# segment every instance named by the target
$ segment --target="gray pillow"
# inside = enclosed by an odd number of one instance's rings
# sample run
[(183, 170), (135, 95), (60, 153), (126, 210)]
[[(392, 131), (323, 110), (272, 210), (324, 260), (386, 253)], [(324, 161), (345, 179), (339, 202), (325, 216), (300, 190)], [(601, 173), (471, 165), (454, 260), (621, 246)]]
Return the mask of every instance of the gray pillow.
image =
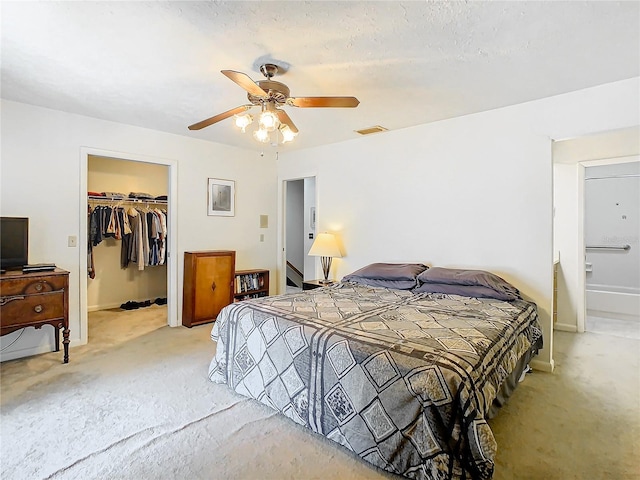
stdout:
[(350, 275), (348, 279), (345, 277), (341, 280), (346, 283), (347, 281), (369, 286), (390, 288), (394, 289), (407, 290), (414, 288), (417, 284), (417, 280), (392, 280), (372, 279), (364, 277), (358, 277)]
[(512, 285), (500, 277), (490, 272), (479, 270), (451, 269), (440, 267), (434, 267), (425, 271), (418, 275), (418, 281), (422, 283), (456, 285), (469, 286), (482, 286), (493, 290), (498, 294), (511, 300), (515, 299), (520, 297), (519, 291)]
[(398, 289), (411, 289), (418, 285), (416, 277), (420, 274), (429, 268), (422, 264), (373, 263), (343, 277), (342, 281), (350, 281), (366, 285)]
[(516, 298), (512, 295), (498, 292), (489, 287), (472, 285), (457, 285), (434, 283), (424, 283), (412, 290), (415, 293), (435, 293), (450, 294), (476, 298), (489, 298), (506, 301), (510, 301)]

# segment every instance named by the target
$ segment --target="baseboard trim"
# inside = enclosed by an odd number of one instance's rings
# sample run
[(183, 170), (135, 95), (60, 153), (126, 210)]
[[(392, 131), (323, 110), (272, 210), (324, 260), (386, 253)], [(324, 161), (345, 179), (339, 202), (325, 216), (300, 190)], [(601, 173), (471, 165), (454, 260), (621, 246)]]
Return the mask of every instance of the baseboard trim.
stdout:
[(577, 326), (575, 325), (569, 324), (557, 323), (555, 324), (554, 325), (554, 330), (576, 333), (577, 333)]
[(587, 317), (595, 317), (612, 319), (640, 323), (640, 315), (636, 314), (632, 315), (610, 311), (606, 311), (587, 309)]
[[(100, 305), (87, 306), (87, 312), (93, 312), (102, 310), (113, 309), (120, 309), (122, 304), (127, 302), (126, 300), (125, 302)], [(133, 301), (141, 303), (146, 301), (150, 301), (152, 306), (154, 304), (154, 300), (144, 299), (139, 300), (133, 300)]]
[[(0, 354), (0, 362), (17, 359), (30, 356), (46, 353), (55, 352), (55, 347), (48, 345), (38, 345), (38, 346), (19, 349)], [(62, 352), (60, 352), (62, 356)]]
[(551, 373), (553, 372), (554, 368), (554, 362), (552, 359), (550, 362), (546, 362), (539, 360), (532, 360), (530, 363), (530, 367), (535, 370)]
[(88, 306), (87, 309), (88, 312), (92, 312), (109, 309), (120, 308), (120, 307), (124, 302), (120, 303), (114, 303), (110, 304), (98, 305)]

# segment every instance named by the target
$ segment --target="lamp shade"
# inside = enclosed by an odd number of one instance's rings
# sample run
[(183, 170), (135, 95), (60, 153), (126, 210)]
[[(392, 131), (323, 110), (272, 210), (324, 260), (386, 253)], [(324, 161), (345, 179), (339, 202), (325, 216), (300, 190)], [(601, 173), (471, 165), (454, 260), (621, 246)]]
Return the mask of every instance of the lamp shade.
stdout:
[(317, 256), (339, 258), (343, 257), (341, 253), (334, 235), (329, 233), (319, 233), (316, 237), (308, 253), (311, 256)]

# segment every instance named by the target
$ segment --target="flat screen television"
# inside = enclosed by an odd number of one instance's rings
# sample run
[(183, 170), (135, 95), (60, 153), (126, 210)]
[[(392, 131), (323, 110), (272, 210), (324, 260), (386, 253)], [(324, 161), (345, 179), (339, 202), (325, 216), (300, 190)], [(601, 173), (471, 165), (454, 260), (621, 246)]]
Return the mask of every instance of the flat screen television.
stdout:
[(5, 269), (19, 269), (24, 265), (28, 265), (28, 249), (29, 219), (21, 217), (0, 217), (0, 268)]

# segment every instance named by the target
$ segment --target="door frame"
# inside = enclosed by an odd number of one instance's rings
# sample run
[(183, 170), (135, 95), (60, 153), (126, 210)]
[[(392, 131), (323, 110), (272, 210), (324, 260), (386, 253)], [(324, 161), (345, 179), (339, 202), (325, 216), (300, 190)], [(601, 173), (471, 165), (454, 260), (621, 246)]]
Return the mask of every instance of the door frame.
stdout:
[[(279, 257), (277, 263), (276, 293), (281, 294), (286, 292), (286, 182), (290, 181), (303, 180), (306, 178), (315, 178), (315, 184), (316, 223), (316, 230), (320, 216), (319, 200), (319, 188), (318, 177), (315, 172), (309, 172), (311, 173), (284, 177), (278, 177), (278, 219), (279, 231), (277, 245)], [(317, 260), (315, 267), (317, 274)]]
[[(178, 213), (177, 204), (177, 161), (164, 158), (85, 147), (80, 147), (80, 187), (79, 196), (80, 226), (79, 233), (81, 239), (86, 239), (88, 234), (87, 201), (88, 166), (90, 156), (98, 156), (111, 158), (119, 160), (148, 163), (168, 166), (168, 213), (167, 286), (167, 324), (172, 327), (179, 326), (177, 311), (178, 302), (177, 289), (177, 260), (176, 256), (178, 251), (177, 238)], [(86, 281), (88, 245), (86, 241), (79, 241), (79, 268), (80, 290), (79, 294), (80, 344), (86, 344), (88, 340), (87, 282)]]
[(586, 297), (586, 273), (585, 269), (586, 257), (586, 246), (584, 237), (585, 201), (585, 192), (586, 168), (588, 167), (636, 162), (640, 160), (640, 155), (616, 157), (578, 162), (578, 213), (578, 242), (577, 249), (580, 260), (578, 264), (579, 271), (577, 276), (578, 280), (577, 305), (577, 331), (583, 334), (586, 330), (586, 318), (587, 314)]

